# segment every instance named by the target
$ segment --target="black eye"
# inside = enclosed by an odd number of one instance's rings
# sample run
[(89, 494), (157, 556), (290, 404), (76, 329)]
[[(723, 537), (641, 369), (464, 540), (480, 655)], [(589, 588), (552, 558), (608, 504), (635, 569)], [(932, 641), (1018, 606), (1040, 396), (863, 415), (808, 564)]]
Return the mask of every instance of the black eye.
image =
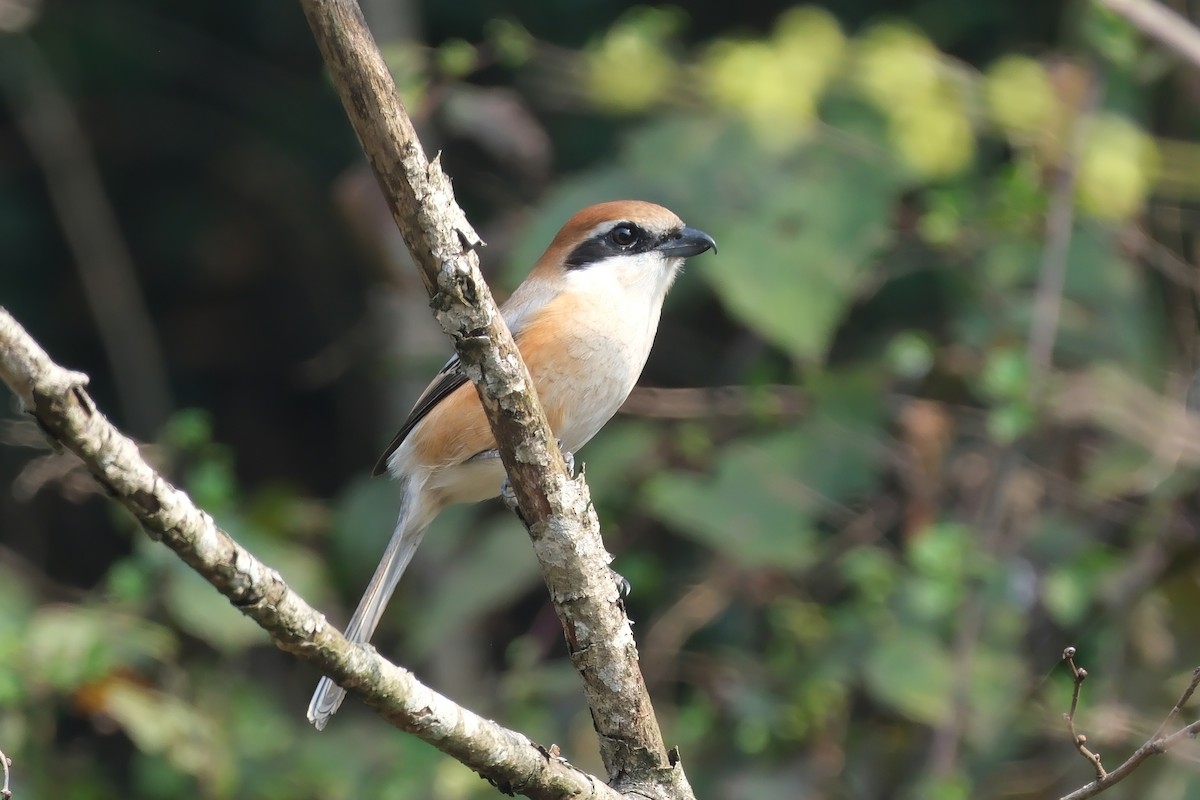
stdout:
[(613, 243), (622, 248), (629, 247), (637, 241), (637, 234), (635, 229), (631, 225), (623, 224), (614, 228), (610, 233), (609, 238)]

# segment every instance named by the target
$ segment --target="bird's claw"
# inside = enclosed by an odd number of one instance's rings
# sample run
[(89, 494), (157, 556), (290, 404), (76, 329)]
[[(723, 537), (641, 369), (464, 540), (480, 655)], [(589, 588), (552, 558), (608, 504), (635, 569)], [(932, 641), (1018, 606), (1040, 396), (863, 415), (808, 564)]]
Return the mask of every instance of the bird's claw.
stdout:
[(632, 589), (632, 585), (626, 578), (615, 571), (610, 569), (615, 583), (621, 599), (628, 597), (631, 593)]
[(500, 489), (500, 497), (506, 508), (515, 513), (524, 520), (521, 514), (515, 492), (507, 475), (506, 475), (501, 484)]
[(573, 452), (563, 449), (562, 440), (558, 440), (558, 445), (565, 463), (567, 472), (569, 476), (574, 477), (575, 469), (575, 458)]
[[(528, 528), (528, 523), (520, 510), (516, 495), (510, 480), (506, 473), (500, 487), (500, 497), (505, 506), (519, 517)], [(563, 457), (568, 474), (573, 477), (575, 469), (575, 459), (573, 453), (562, 449), (562, 440), (556, 440)], [(490, 451), (477, 457), (493, 454), (498, 455), (497, 451)], [(624, 586), (628, 587), (628, 582), (624, 582)]]

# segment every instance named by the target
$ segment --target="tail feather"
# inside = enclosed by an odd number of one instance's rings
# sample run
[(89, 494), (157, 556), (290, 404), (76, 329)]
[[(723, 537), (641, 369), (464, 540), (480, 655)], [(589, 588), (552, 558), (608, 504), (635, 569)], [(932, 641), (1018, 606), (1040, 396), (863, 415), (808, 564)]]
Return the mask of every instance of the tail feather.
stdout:
[[(406, 493), (405, 501), (392, 536), (377, 568), (345, 631), (346, 638), (355, 643), (365, 643), (371, 638), (401, 577), (409, 564), (431, 521), (418, 507), (419, 501), (418, 492)], [(323, 730), (332, 715), (337, 712), (347, 692), (327, 677), (322, 677), (308, 706), (307, 719), (319, 730)]]

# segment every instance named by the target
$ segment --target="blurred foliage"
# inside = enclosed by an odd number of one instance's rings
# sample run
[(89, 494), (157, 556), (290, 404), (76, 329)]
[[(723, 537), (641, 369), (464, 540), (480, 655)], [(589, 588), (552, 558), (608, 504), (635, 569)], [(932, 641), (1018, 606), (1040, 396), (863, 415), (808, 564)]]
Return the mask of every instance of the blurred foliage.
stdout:
[[(699, 411), (665, 393), (647, 418), (618, 417), (581, 456), (618, 570), (635, 586), (628, 603), (656, 707), (700, 797), (1054, 798), (1091, 779), (1061, 723), (1071, 692), (1058, 655), (1071, 643), (1090, 672), (1078, 721), (1111, 769), (1157, 727), (1200, 657), (1193, 607), (1200, 602), (1195, 402), (1200, 121), (1191, 103), (1197, 79), (1117, 17), (1090, 6), (989, 1), (972, 4), (638, 7), (615, 3), (528, 6), (367, 4), (403, 96), (490, 246), (484, 257), (499, 287), (514, 287), (568, 214), (589, 203), (620, 196), (659, 200), (716, 237), (722, 250), (693, 260), (671, 295), (644, 384), (713, 388), (739, 405)], [(333, 619), (345, 619), (390, 533), (397, 500), (389, 482), (365, 478), (374, 453), (448, 347), (434, 329), (294, 6), (259, 2), (162, 7), (131, 3), (103, 12), (49, 5), (8, 34), (40, 47), (85, 125), (161, 336), (178, 408), (146, 452), (225, 527)], [(14, 759), (14, 793), (25, 798), (308, 797), (488, 798), (496, 792), (452, 760), (393, 730), (351, 702), (319, 737), (302, 720), (315, 675), (283, 655), (173, 556), (132, 529), (61, 456), (0, 449), (0, 468), (15, 490), (0, 499), (0, 748)], [(490, 505), (448, 512), (422, 548), (376, 643), (439, 690), (599, 771), (590, 720), (520, 526)], [(25, 94), (7, 90), (0, 223), (8, 254), (0, 297), (64, 363), (88, 370), (101, 404), (126, 426), (80, 282), (17, 122)], [(1113, 792), (1153, 800), (1197, 795), (1194, 744)], [(1051, 313), (1051, 362), (1029, 339)], [(38, 437), (15, 426), (4, 438), (34, 447)], [(780, 398), (797, 385), (804, 393), (800, 414)], [(427, 35), (404, 35), (424, 15)]]

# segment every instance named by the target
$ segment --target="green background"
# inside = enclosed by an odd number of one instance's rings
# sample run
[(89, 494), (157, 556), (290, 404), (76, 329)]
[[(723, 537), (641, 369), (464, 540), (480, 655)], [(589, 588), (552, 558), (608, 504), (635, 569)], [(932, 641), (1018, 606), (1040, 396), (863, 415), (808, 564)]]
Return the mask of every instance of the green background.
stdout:
[[(513, 288), (571, 212), (596, 201), (626, 197), (660, 201), (718, 240), (721, 252), (694, 258), (672, 291), (642, 386), (679, 391), (640, 395), (581, 454), (615, 568), (633, 583), (629, 609), (659, 719), (700, 798), (1047, 798), (1092, 779), (1064, 729), (1072, 682), (1058, 659), (1069, 644), (1089, 671), (1077, 723), (1111, 770), (1156, 729), (1199, 662), (1200, 425), (1186, 409), (1197, 366), (1198, 72), (1089, 3), (850, 0), (818, 6), (706, 3), (650, 8), (603, 0), (504, 3), (371, 2), (366, 10), (428, 151), (440, 152), (461, 201), (485, 241), (484, 268), (500, 296)], [(0, 5), (0, 300), (62, 364), (88, 372), (96, 401), (167, 475), (334, 621), (347, 618), (391, 530), (398, 497), (369, 467), (448, 350), (332, 90), (298, 6), (284, 2), (60, 2)], [(167, 551), (138, 532), (69, 457), (53, 453), (13, 404), (0, 429), (0, 749), (12, 757), (15, 798), (486, 798), (496, 793), (470, 771), (349, 702), (320, 736), (303, 722), (316, 673), (286, 656)], [(600, 772), (589, 715), (522, 528), (492, 502), (439, 518), (374, 640), (432, 687)], [(1142, 769), (1112, 797), (1200, 798), (1194, 743)]]

